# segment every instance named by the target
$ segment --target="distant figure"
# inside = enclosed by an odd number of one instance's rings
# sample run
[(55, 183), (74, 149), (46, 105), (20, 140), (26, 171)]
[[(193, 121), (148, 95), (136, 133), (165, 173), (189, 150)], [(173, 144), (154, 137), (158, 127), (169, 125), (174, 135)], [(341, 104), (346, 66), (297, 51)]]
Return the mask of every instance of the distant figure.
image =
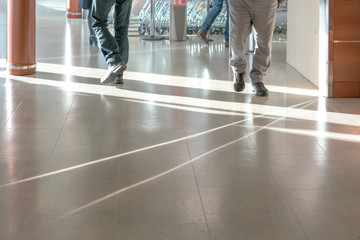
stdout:
[[(97, 37), (99, 47), (103, 55), (108, 66), (108, 71), (101, 79), (101, 83), (107, 83), (114, 82), (115, 84), (119, 83), (123, 83), (123, 73), (126, 68), (126, 63), (128, 62), (129, 48), (128, 30), (130, 21), (131, 10), (132, 4), (132, 0), (93, 0), (92, 11), (92, 27)], [(115, 3), (114, 12), (114, 25), (115, 37), (108, 31), (108, 15)]]
[[(209, 44), (209, 42), (206, 36), (217, 16), (218, 16), (222, 9), (223, 3), (224, 0), (213, 0), (212, 7), (201, 26), (197, 33), (197, 36), (207, 44)], [(226, 7), (227, 11), (226, 15), (225, 32), (225, 47), (229, 47), (229, 11), (228, 0), (225, 0)]]
[(87, 9), (88, 10), (88, 14), (87, 18), (89, 31), (90, 35), (89, 37), (89, 41), (90, 45), (97, 45), (97, 41), (96, 36), (92, 28), (91, 10), (92, 8), (92, 0), (80, 0), (80, 2), (79, 7), (83, 9)]

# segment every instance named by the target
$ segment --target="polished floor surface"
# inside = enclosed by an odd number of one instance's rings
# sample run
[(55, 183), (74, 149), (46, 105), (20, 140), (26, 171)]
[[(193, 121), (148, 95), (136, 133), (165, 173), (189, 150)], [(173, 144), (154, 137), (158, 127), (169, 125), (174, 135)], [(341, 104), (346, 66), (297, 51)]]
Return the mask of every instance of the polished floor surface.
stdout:
[(276, 39), (273, 44), (273, 60), (267, 76), (266, 84), (270, 91), (269, 97), (256, 97), (248, 85), (243, 93), (233, 93), (228, 61), (229, 55), (221, 36), (216, 36), (208, 48), (191, 35), (186, 42), (144, 41), (137, 37), (130, 37), (130, 58), (123, 85), (100, 85), (99, 78), (106, 72), (106, 64), (97, 47), (89, 46), (86, 20), (66, 20), (64, 10), (37, 2), (37, 73), (29, 76), (7, 76), (3, 63), (0, 72), (0, 240), (233, 240), (355, 240), (360, 238), (360, 99), (328, 99), (320, 96), (317, 89), (286, 63), (286, 41)]

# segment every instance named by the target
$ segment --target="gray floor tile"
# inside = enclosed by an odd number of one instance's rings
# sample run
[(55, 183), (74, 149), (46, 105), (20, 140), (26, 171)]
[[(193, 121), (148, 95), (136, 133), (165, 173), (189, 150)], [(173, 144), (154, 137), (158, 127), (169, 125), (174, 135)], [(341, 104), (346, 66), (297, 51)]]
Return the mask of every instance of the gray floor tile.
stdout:
[(1, 212), (0, 223), (1, 239), (8, 240), (15, 240), (18, 232), (20, 230), (23, 218), (25, 214), (28, 203), (27, 205), (28, 200), (23, 198), (19, 197), (16, 190), (8, 188), (9, 189), (0, 188), (0, 210)]
[(30, 239), (46, 240), (51, 239), (57, 240), (64, 239), (92, 239), (96, 240), (105, 239), (112, 239), (114, 235), (113, 221), (114, 221), (113, 216), (101, 215), (74, 215), (62, 218), (58, 215), (28, 215), (24, 220), (22, 228), (18, 235), (17, 239), (21, 240)]
[(145, 185), (137, 189), (128, 191), (127, 194), (119, 194), (117, 197), (116, 224), (120, 225), (124, 222), (132, 222), (136, 221), (143, 222), (159, 222), (164, 223), (168, 222), (170, 225), (178, 223), (206, 223), (200, 197), (198, 191), (148, 191)]
[(141, 221), (139, 222), (125, 222), (120, 225), (116, 226), (115, 235), (114, 239), (118, 240), (127, 239), (137, 240), (160, 239), (166, 239), (189, 240), (195, 239), (204, 240), (209, 240), (210, 238), (206, 224), (202, 223), (194, 223), (168, 222), (160, 222), (155, 220), (149, 221)]
[(246, 188), (239, 186), (238, 188), (234, 187), (230, 189), (228, 188), (202, 188), (200, 191), (205, 213), (210, 214), (235, 214), (240, 216), (243, 215), (252, 214), (260, 216), (268, 214), (291, 214), (291, 211), (281, 193), (275, 189), (257, 187), (251, 185)]
[(172, 190), (176, 191), (185, 190), (190, 190), (197, 191), (197, 184), (190, 160), (188, 155), (175, 155), (171, 153), (166, 154), (166, 151), (151, 150), (130, 155), (125, 157), (119, 161), (119, 168), (118, 189), (125, 188), (132, 185), (143, 182), (139, 187), (143, 185), (146, 189), (157, 190)]
[(0, 156), (0, 184), (5, 184), (17, 181), (22, 179), (31, 177), (36, 176), (43, 173), (45, 169), (47, 163), (50, 157), (48, 156), (39, 156), (35, 157), (23, 156), (18, 156), (6, 155), (4, 156)]
[(0, 155), (27, 157), (31, 156), (36, 157), (47, 155), (51, 154), (55, 146), (58, 136), (60, 132), (60, 129), (49, 129), (25, 128), (21, 129), (13, 128), (2, 128), (0, 131)]
[(238, 151), (242, 151), (246, 153), (252, 152), (256, 151), (252, 143), (248, 137), (245, 131), (237, 126), (232, 126), (227, 128), (222, 129), (212, 132), (203, 134), (187, 140), (187, 142), (191, 156), (195, 158), (211, 151), (225, 151), (225, 149), (238, 149)]
[(205, 156), (194, 161), (193, 165), (194, 165), (195, 172), (215, 172), (230, 171), (234, 170), (235, 171), (244, 169), (248, 169), (267, 172), (267, 167), (264, 163), (264, 159), (258, 157), (257, 153), (253, 151), (248, 151), (238, 147), (235, 143), (234, 145), (223, 148), (215, 152), (209, 154)]
[(357, 239), (359, 236), (359, 229), (358, 227), (360, 223), (359, 210), (359, 191), (336, 189), (321, 189), (319, 190), (286, 190), (284, 193), (290, 206), (293, 210), (296, 216), (309, 239), (333, 240), (340, 239)]
[[(316, 154), (324, 154), (325, 152), (315, 141), (314, 137), (304, 136), (292, 133), (290, 134), (279, 131), (274, 131), (274, 129), (266, 129), (266, 128), (249, 137), (255, 146), (256, 150), (263, 153), (265, 158), (268, 155), (276, 153), (284, 153), (299, 154), (303, 153)], [(273, 143), (275, 144), (268, 144)]]
[(239, 189), (243, 189), (255, 187), (258, 188), (275, 188), (276, 184), (272, 177), (266, 170), (262, 169), (256, 169), (245, 167), (226, 171), (204, 172), (196, 172), (196, 175), (200, 189), (203, 188), (218, 188)]
[(357, 189), (357, 182), (359, 182), (359, 175), (356, 169), (357, 162), (345, 159), (342, 160), (336, 159), (327, 155), (317, 155), (301, 154), (297, 155), (287, 154), (274, 154), (272, 158), (267, 160), (272, 175), (276, 180), (277, 184), (282, 188), (291, 189), (346, 189)]
[(211, 239), (218, 240), (227, 239), (231, 240), (240, 239), (259, 240), (266, 239), (271, 240), (286, 239), (303, 240), (307, 239), (293, 215), (285, 214), (260, 214), (262, 215), (247, 213), (242, 213), (238, 214), (207, 214), (207, 217), (209, 224)]
[(77, 171), (57, 174), (52, 176), (46, 177), (36, 180), (36, 186), (34, 186), (29, 194), (34, 196), (31, 201), (27, 212), (33, 214), (57, 214), (66, 215), (70, 214), (74, 211), (79, 211), (83, 214), (102, 214), (109, 215), (114, 213), (115, 209), (115, 198), (109, 198), (87, 208), (82, 207), (116, 191), (117, 181), (117, 172), (112, 173), (109, 169), (104, 175), (104, 169), (98, 173), (94, 175), (95, 171)]

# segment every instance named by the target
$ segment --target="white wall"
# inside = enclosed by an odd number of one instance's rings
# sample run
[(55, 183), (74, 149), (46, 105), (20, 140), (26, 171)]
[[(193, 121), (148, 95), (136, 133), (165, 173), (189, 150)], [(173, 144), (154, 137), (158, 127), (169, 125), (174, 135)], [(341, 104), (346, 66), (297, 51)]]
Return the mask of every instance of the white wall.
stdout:
[[(320, 18), (323, 6), (319, 3), (326, 0), (288, 0), (288, 10), (287, 15), (288, 19), (287, 46), (287, 62), (303, 75), (305, 77), (315, 85), (321, 88), (324, 80), (325, 81), (323, 74), (325, 64), (326, 66), (326, 58), (324, 61), (323, 50), (324, 46), (322, 44), (326, 44), (323, 40), (322, 33), (324, 29), (323, 26), (325, 18)], [(320, 46), (320, 39), (323, 41)], [(319, 35), (319, 29), (321, 30)]]

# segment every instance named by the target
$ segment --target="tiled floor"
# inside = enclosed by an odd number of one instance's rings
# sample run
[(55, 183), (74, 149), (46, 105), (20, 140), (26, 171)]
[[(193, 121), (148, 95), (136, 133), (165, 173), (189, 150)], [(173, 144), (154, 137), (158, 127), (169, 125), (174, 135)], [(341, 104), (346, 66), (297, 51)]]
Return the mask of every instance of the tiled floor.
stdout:
[(97, 48), (88, 46), (86, 20), (66, 20), (64, 12), (37, 2), (37, 73), (29, 76), (7, 76), (3, 67), (0, 71), (0, 240), (7, 240), (166, 240), (357, 240), (360, 236), (360, 99), (328, 99), (318, 96), (318, 90), (286, 63), (286, 42), (274, 40), (273, 61), (266, 80), (271, 96), (264, 98), (256, 97), (248, 85), (243, 93), (233, 93), (228, 60), (228, 51), (223, 45), (223, 37), (216, 37), (209, 47), (202, 45), (192, 36), (186, 42), (144, 41), (136, 37), (130, 38), (131, 52), (124, 85), (99, 85), (99, 79), (106, 70), (106, 65)]

